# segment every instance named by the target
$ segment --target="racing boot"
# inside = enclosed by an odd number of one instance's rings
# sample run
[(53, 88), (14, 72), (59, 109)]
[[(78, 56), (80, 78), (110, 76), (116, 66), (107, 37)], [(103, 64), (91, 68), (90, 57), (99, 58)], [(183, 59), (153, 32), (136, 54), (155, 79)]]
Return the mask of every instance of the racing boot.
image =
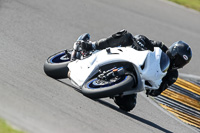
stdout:
[(137, 94), (130, 94), (132, 95), (121, 96), (123, 97), (120, 96), (114, 97), (114, 101), (119, 107), (121, 109), (127, 112), (131, 111), (136, 105)]

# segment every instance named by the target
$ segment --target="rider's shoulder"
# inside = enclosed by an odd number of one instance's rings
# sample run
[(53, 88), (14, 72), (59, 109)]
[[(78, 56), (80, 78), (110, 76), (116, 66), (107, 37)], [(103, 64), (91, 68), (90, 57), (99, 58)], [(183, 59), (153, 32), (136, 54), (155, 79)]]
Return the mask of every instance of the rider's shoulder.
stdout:
[(131, 33), (124, 29), (121, 30), (113, 34), (112, 37), (115, 38), (128, 35), (131, 34)]

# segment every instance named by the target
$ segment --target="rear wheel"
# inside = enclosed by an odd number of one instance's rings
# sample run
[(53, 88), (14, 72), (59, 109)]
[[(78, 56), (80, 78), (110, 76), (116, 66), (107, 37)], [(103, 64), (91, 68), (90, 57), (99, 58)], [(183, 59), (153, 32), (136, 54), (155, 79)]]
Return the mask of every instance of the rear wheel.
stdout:
[(66, 55), (66, 51), (62, 51), (55, 54), (49, 57), (46, 61), (44, 65), (44, 71), (46, 74), (47, 75), (55, 79), (58, 79), (67, 78), (68, 70), (69, 70), (67, 66), (70, 61), (71, 55), (72, 50), (68, 50), (68, 51)]
[(82, 89), (82, 93), (88, 97), (96, 99), (97, 98), (109, 97), (113, 97), (115, 95), (119, 94), (132, 88), (132, 86), (136, 83), (135, 78), (133, 75), (125, 75), (123, 76), (111, 78), (110, 80), (103, 80), (98, 78), (94, 78), (89, 81), (84, 85)]

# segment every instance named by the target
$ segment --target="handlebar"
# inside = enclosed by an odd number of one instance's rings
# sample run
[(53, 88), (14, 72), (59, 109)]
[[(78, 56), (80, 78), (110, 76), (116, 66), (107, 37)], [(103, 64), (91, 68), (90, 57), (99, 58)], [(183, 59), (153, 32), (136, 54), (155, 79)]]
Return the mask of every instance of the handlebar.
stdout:
[(73, 61), (77, 59), (81, 59), (82, 56), (83, 58), (89, 56), (87, 55), (91, 55), (91, 51), (87, 51), (83, 50), (81, 46), (81, 42), (82, 40), (78, 41), (77, 40), (74, 44), (72, 53), (71, 54), (71, 59), (69, 60)]
[(85, 33), (81, 35), (74, 44), (73, 49), (71, 56), (71, 61), (78, 59), (80, 59), (81, 55), (82, 54), (86, 53), (82, 51), (81, 45), (81, 41), (86, 41), (90, 40), (90, 35), (87, 33)]

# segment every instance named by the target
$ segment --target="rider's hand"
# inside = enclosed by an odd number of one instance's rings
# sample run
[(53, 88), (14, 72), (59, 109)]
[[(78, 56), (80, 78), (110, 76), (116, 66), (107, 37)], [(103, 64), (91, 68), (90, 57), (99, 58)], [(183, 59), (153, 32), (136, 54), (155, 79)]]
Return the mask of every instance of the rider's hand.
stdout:
[(93, 50), (92, 43), (91, 43), (87, 41), (81, 41), (81, 44), (82, 50), (89, 51)]
[(134, 36), (134, 42), (135, 40), (137, 44), (135, 44), (139, 46), (139, 48), (137, 49), (146, 50), (154, 51), (154, 47), (150, 40), (145, 36), (143, 35), (138, 35)]

